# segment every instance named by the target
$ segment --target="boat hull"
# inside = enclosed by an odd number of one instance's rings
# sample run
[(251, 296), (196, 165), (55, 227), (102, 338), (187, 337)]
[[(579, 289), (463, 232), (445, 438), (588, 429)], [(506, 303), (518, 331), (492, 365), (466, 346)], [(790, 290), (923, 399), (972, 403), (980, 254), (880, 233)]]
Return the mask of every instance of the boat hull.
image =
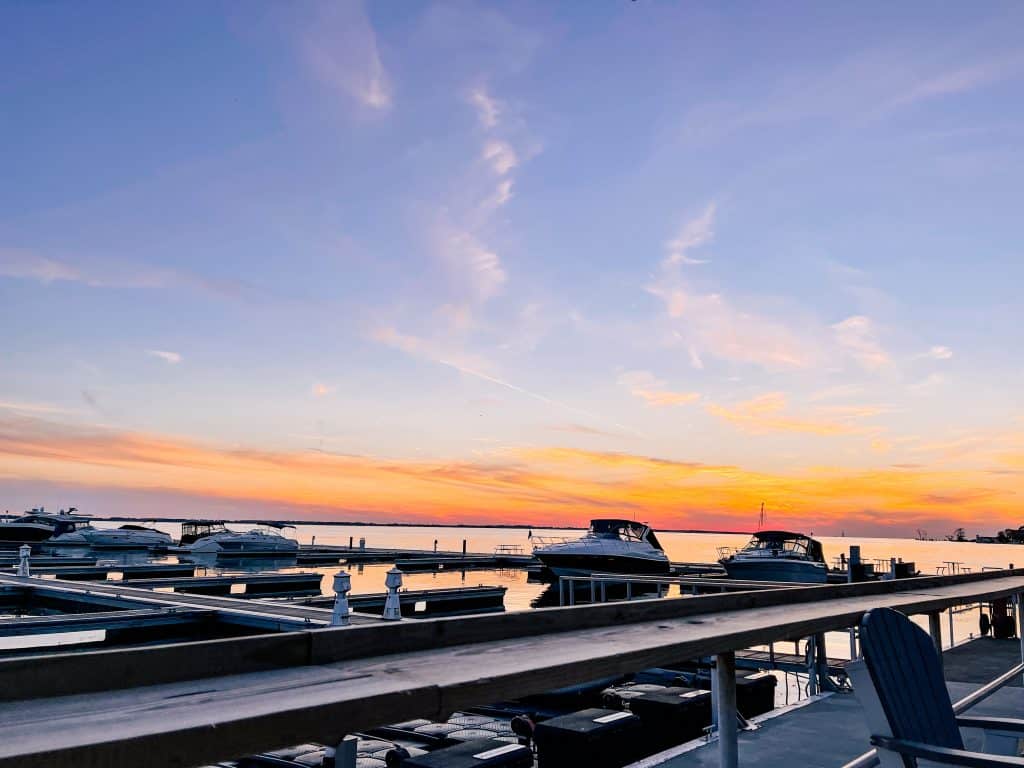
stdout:
[(53, 535), (54, 531), (52, 527), (11, 523), (9, 524), (0, 524), (0, 544), (10, 544), (37, 543), (49, 540)]
[(824, 563), (794, 560), (734, 560), (728, 559), (721, 562), (729, 578), (740, 580), (757, 581), (769, 581), (799, 583), (816, 583), (823, 584), (827, 582), (827, 568)]
[(572, 553), (546, 553), (537, 551), (535, 555), (555, 576), (585, 576), (594, 573), (612, 573), (638, 575), (667, 575), (670, 571), (669, 560), (650, 557), (632, 557), (621, 555), (584, 554)]

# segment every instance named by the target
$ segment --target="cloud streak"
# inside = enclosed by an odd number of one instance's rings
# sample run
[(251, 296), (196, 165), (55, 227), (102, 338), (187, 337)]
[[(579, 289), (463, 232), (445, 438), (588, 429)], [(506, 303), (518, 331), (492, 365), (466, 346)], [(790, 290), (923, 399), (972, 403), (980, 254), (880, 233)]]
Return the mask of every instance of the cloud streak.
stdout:
[(146, 354), (160, 359), (169, 364), (176, 365), (181, 363), (183, 358), (182, 355), (176, 352), (163, 350), (154, 350), (146, 350)]

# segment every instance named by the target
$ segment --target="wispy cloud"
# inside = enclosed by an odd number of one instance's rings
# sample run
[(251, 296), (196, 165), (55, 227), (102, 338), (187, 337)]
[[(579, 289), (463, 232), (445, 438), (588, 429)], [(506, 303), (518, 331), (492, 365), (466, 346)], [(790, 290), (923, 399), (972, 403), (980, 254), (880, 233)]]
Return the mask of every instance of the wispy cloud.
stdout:
[(862, 434), (872, 430), (854, 422), (877, 415), (882, 411), (872, 407), (844, 407), (822, 410), (811, 416), (795, 416), (788, 413), (786, 396), (780, 392), (770, 392), (732, 406), (710, 403), (705, 406), (708, 413), (733, 424), (741, 429), (754, 433), (783, 432), (793, 432), (827, 436), (835, 435)]
[(491, 96), (486, 85), (481, 83), (471, 88), (466, 96), (469, 103), (475, 107), (480, 124), (487, 129), (497, 128), (502, 109), (500, 102)]
[(837, 342), (857, 359), (864, 368), (874, 370), (886, 365), (889, 361), (889, 357), (880, 344), (872, 321), (867, 316), (857, 315), (848, 318), (832, 326)]
[(667, 253), (664, 265), (671, 266), (680, 264), (691, 265), (706, 264), (707, 260), (694, 258), (689, 255), (689, 251), (700, 247), (712, 241), (714, 236), (714, 223), (717, 205), (713, 202), (708, 204), (701, 214), (685, 223), (677, 236), (666, 244)]
[(170, 364), (180, 364), (183, 358), (181, 354), (176, 352), (163, 350), (146, 350), (146, 354), (161, 359)]
[(567, 423), (548, 426), (549, 430), (596, 437), (609, 438), (622, 438), (623, 434), (599, 429), (585, 425), (576, 423)]
[(492, 139), (485, 143), (482, 152), (482, 157), (491, 167), (496, 174), (503, 176), (507, 174), (516, 167), (519, 161), (516, 151), (507, 141)]
[(674, 391), (667, 388), (667, 383), (649, 371), (638, 370), (624, 372), (619, 377), (619, 382), (627, 388), (633, 396), (640, 398), (652, 407), (660, 407), (691, 404), (700, 399), (700, 394), (696, 392)]
[(301, 42), (306, 59), (315, 76), (328, 87), (346, 94), (360, 105), (375, 111), (385, 111), (392, 106), (392, 87), (379, 53), (376, 34), (361, 0), (346, 1), (319, 5), (319, 12), (307, 28)]
[(1024, 69), (1024, 56), (1016, 53), (1009, 55), (997, 55), (982, 61), (955, 68), (929, 76), (909, 87), (907, 91), (894, 100), (895, 105), (907, 105), (936, 98), (971, 92), (1013, 76), (1021, 74)]
[(953, 353), (951, 349), (946, 346), (937, 345), (932, 347), (928, 350), (919, 356), (934, 360), (948, 360), (953, 357)]
[(440, 253), (456, 281), (467, 290), (475, 301), (484, 302), (498, 294), (506, 281), (507, 277), (499, 255), (484, 244), (470, 231), (453, 228), (442, 228), (438, 236)]

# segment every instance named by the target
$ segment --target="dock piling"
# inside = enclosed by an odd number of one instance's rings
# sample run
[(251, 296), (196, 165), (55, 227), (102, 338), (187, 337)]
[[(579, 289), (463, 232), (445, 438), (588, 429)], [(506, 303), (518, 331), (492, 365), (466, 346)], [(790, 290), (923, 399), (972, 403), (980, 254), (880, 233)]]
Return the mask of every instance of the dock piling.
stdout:
[(716, 654), (714, 676), (716, 692), (713, 702), (717, 712), (717, 723), (719, 742), (719, 765), (723, 768), (738, 768), (738, 731), (736, 689), (736, 665), (734, 652), (730, 651)]
[(17, 575), (20, 577), (28, 578), (30, 575), (30, 566), (31, 546), (24, 544), (19, 547), (19, 561)]
[(395, 621), (401, 620), (401, 604), (398, 592), (403, 582), (403, 572), (396, 567), (392, 567), (387, 573), (385, 583), (388, 592), (382, 617), (384, 620)]
[(348, 626), (350, 623), (348, 595), (351, 589), (351, 575), (346, 571), (342, 570), (335, 574), (333, 581), (333, 585), (336, 595), (331, 622), (331, 626)]

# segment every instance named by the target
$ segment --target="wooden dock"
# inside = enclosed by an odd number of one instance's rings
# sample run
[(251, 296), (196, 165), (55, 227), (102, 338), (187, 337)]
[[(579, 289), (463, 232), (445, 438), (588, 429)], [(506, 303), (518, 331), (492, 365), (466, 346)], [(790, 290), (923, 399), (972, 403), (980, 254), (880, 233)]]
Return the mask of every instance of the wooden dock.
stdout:
[[(47, 575), (66, 580), (109, 580), (112, 574), (120, 574), (123, 581), (153, 577), (190, 577), (194, 575), (196, 566), (192, 564), (157, 564), (131, 565), (111, 563), (105, 564), (78, 566), (50, 565), (30, 568), (33, 576)], [(0, 572), (15, 573), (17, 568), (5, 568)]]
[[(193, 576), (162, 578), (140, 578), (131, 580), (132, 586), (149, 589), (171, 588), (179, 592), (212, 595), (226, 595), (233, 594), (237, 597), (246, 597), (319, 595), (321, 591), (322, 573), (298, 573), (240, 574), (205, 576)], [(232, 592), (235, 586), (244, 586), (244, 592)], [(112, 585), (119, 582), (109, 581), (105, 583)], [(333, 606), (333, 597), (329, 598)]]
[[(400, 590), (399, 595), (403, 618), (411, 618), (442, 615), (454, 615), (504, 610), (504, 598), (507, 588), (502, 586), (471, 586), (417, 590)], [(350, 609), (361, 613), (378, 614), (383, 612), (387, 593), (374, 593), (349, 596)], [(303, 600), (302, 604), (326, 607), (333, 606), (334, 596), (322, 596)]]
[[(0, 660), (0, 767), (39, 768), (134, 766), (143, 754), (149, 767), (195, 765), (302, 742), (337, 743), (343, 734), (413, 717), (439, 717), (476, 703), (506, 699), (714, 653), (731, 662), (734, 651), (762, 644), (843, 629), (856, 623), (867, 609), (884, 605), (910, 614), (931, 613), (956, 605), (1024, 593), (1024, 569), (974, 574), (828, 586), (809, 586), (668, 600), (637, 601), (461, 618), (387, 623), (147, 648), (47, 656), (44, 664), (33, 658)], [(736, 699), (726, 691), (718, 696), (721, 707)], [(720, 743), (736, 746), (726, 730)]]

